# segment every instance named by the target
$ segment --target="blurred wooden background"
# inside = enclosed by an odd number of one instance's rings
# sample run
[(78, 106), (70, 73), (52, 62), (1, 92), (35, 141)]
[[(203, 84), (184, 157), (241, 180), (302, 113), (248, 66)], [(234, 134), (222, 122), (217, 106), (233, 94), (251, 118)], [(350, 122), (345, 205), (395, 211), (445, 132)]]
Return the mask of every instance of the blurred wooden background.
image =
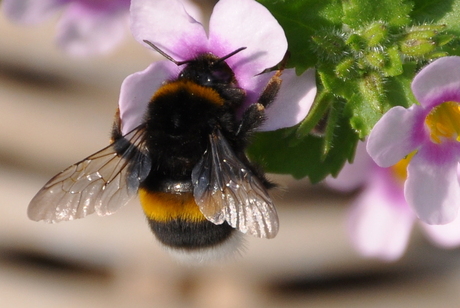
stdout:
[(143, 69), (158, 57), (127, 37), (124, 44), (111, 55), (80, 59), (68, 57), (54, 47), (54, 19), (36, 28), (14, 25), (0, 17), (0, 307), (311, 307), (456, 307), (460, 301), (460, 250), (442, 251), (431, 246), (415, 231), (406, 257), (394, 264), (360, 258), (351, 248), (344, 230), (344, 221), (348, 204), (354, 196), (336, 194), (320, 186), (310, 186), (307, 181), (295, 181), (285, 176), (271, 176), (285, 188), (273, 193), (280, 216), (281, 231), (274, 240), (246, 239), (246, 249), (242, 256), (226, 262), (198, 267), (179, 264), (163, 250), (150, 232), (137, 200), (110, 217), (91, 216), (86, 219), (53, 225), (29, 221), (26, 216), (27, 203), (49, 178), (64, 168), (105, 146), (108, 142), (113, 115), (117, 106), (120, 83), (127, 75)]

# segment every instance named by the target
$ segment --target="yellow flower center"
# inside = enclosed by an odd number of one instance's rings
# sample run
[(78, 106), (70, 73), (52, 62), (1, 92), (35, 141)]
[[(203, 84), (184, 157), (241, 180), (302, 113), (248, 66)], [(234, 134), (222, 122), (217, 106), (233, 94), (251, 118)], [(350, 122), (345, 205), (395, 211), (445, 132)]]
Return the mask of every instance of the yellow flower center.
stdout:
[(425, 119), (425, 123), (430, 133), (430, 138), (432, 142), (439, 144), (447, 139), (459, 141), (460, 143), (460, 105), (456, 102), (450, 101), (441, 104), (433, 108), (433, 109), (428, 115)]
[(393, 175), (395, 179), (402, 183), (406, 180), (407, 176), (407, 167), (410, 161), (416, 152), (415, 150), (414, 152), (412, 152), (402, 159), (397, 163), (391, 167), (390, 166)]

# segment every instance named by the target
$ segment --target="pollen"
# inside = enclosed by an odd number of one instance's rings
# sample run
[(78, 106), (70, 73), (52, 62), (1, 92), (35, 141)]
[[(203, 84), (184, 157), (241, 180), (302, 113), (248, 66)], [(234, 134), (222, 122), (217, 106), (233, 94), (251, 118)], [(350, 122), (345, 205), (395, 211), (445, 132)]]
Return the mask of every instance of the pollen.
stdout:
[(448, 140), (460, 142), (460, 105), (456, 102), (450, 101), (441, 104), (435, 107), (428, 115), (425, 119), (425, 124), (429, 131), (431, 142), (439, 144), (444, 141)]

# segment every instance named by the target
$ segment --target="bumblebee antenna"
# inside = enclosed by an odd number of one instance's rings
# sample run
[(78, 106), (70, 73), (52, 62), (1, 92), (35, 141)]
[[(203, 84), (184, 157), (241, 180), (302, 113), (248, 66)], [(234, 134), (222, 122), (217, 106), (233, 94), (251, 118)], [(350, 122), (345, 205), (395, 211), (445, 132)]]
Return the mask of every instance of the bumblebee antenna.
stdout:
[(217, 64), (222, 62), (236, 54), (243, 50), (244, 50), (248, 47), (241, 47), (227, 55), (223, 57), (218, 59), (214, 64)]
[[(174, 59), (169, 55), (167, 54), (151, 42), (147, 40), (143, 40), (143, 41), (160, 54), (164, 57), (170, 61), (174, 63), (178, 66), (188, 63), (190, 61), (182, 61), (180, 62)], [(226, 57), (228, 57), (227, 55)]]
[[(180, 61), (180, 62), (176, 60), (159, 48), (154, 44), (151, 42), (147, 40), (143, 40), (143, 41), (160, 54), (164, 57), (178, 66), (185, 64), (190, 62), (190, 60), (184, 61)], [(230, 53), (218, 59), (213, 65), (220, 63), (231, 57), (236, 54), (243, 50), (244, 50), (248, 47), (241, 47)]]

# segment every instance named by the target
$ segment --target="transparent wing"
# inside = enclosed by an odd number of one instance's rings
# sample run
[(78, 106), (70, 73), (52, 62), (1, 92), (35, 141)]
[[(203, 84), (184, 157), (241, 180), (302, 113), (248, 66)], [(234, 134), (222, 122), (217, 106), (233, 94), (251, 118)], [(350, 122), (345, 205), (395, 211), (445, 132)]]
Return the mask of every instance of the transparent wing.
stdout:
[(100, 151), (69, 167), (52, 178), (36, 195), (29, 204), (28, 211), (29, 218), (36, 221), (43, 220), (51, 223), (82, 218), (94, 212), (102, 216), (111, 214), (127, 203), (137, 192), (140, 182), (145, 179), (149, 172), (151, 167), (150, 159), (144, 144), (144, 129), (139, 127)]
[(230, 146), (218, 129), (217, 131), (210, 136), (210, 148), (192, 171), (192, 181), (194, 188), (194, 198), (204, 216), (210, 221), (216, 224), (220, 224), (226, 221), (233, 227), (244, 233), (248, 233), (261, 238), (273, 238), (278, 232), (279, 224), (276, 210), (265, 188), (261, 182), (236, 156)]

